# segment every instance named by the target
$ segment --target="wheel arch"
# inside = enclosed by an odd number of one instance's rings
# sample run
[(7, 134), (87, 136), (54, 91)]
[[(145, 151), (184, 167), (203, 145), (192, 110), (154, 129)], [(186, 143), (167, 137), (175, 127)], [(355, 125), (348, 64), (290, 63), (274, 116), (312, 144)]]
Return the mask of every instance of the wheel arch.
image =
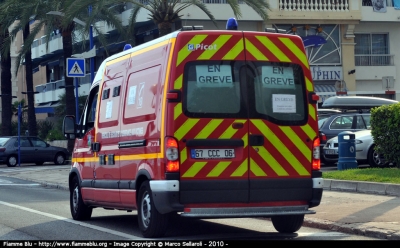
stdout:
[[(143, 169), (138, 171), (135, 181), (135, 186), (136, 192), (139, 192), (139, 190), (144, 181), (152, 180), (151, 179), (150, 173), (147, 170)], [(136, 194), (136, 199), (138, 196), (138, 194)]]
[(68, 185), (69, 183), (69, 189), (72, 190), (72, 181), (75, 176), (78, 178), (79, 186), (81, 186), (81, 182), (82, 182), (80, 175), (80, 174), (77, 168), (72, 168), (69, 174)]

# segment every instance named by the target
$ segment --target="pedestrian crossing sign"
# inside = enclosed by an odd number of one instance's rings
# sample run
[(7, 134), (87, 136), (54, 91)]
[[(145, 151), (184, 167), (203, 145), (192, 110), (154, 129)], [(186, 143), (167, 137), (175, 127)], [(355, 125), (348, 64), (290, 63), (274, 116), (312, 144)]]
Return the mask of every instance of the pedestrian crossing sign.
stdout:
[(83, 58), (67, 58), (67, 69), (66, 67), (67, 73), (67, 77), (85, 77), (85, 59)]

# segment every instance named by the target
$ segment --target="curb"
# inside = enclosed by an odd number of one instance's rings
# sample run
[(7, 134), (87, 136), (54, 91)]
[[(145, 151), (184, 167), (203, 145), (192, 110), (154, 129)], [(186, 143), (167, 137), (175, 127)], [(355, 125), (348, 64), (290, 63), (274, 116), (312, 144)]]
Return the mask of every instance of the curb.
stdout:
[(400, 184), (382, 183), (377, 183), (357, 181), (336, 180), (328, 179), (324, 179), (324, 184), (323, 189), (326, 190), (338, 191), (363, 193), (370, 194), (383, 195), (400, 197)]
[(330, 221), (311, 218), (306, 217), (304, 220), (303, 226), (306, 227), (316, 228), (325, 230), (334, 231), (350, 234), (381, 239), (394, 240), (400, 240), (400, 232), (396, 232), (388, 230), (384, 230), (377, 228), (360, 228), (354, 225), (358, 224), (340, 224)]

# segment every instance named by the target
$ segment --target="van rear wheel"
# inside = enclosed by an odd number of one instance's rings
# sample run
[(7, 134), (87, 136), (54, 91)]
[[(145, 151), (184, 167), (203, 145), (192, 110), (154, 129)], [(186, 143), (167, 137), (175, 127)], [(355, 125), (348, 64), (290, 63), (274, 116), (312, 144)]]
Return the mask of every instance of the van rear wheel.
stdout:
[(83, 202), (80, 185), (79, 186), (79, 181), (77, 176), (75, 176), (72, 180), (72, 188), (70, 188), (70, 208), (71, 214), (74, 220), (87, 220), (91, 218), (93, 208), (89, 207)]
[(272, 222), (274, 227), (278, 232), (283, 233), (293, 233), (299, 230), (303, 224), (304, 220), (304, 214), (302, 215), (295, 215), (275, 216), (271, 217)]
[(138, 199), (138, 224), (143, 236), (146, 238), (152, 238), (165, 236), (164, 235), (166, 231), (170, 214), (163, 214), (159, 213), (155, 207), (151, 190), (148, 180), (141, 185), (139, 192)]

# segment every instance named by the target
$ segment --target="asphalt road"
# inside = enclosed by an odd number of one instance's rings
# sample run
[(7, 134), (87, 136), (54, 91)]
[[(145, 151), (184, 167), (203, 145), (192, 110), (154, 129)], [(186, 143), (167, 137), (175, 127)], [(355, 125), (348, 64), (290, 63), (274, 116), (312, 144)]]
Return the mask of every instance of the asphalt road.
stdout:
[[(93, 216), (89, 221), (79, 222), (72, 220), (69, 208), (69, 195), (68, 191), (49, 188), (45, 188), (33, 182), (7, 177), (2, 177), (0, 172), (0, 240), (143, 240), (137, 225), (136, 212), (131, 213), (98, 209), (93, 210)], [(174, 217), (164, 239), (173, 240), (264, 240), (373, 240), (373, 238), (303, 227), (296, 234), (280, 234), (276, 232), (269, 220), (258, 218), (200, 220)], [(32, 165), (25, 168), (32, 170)]]

